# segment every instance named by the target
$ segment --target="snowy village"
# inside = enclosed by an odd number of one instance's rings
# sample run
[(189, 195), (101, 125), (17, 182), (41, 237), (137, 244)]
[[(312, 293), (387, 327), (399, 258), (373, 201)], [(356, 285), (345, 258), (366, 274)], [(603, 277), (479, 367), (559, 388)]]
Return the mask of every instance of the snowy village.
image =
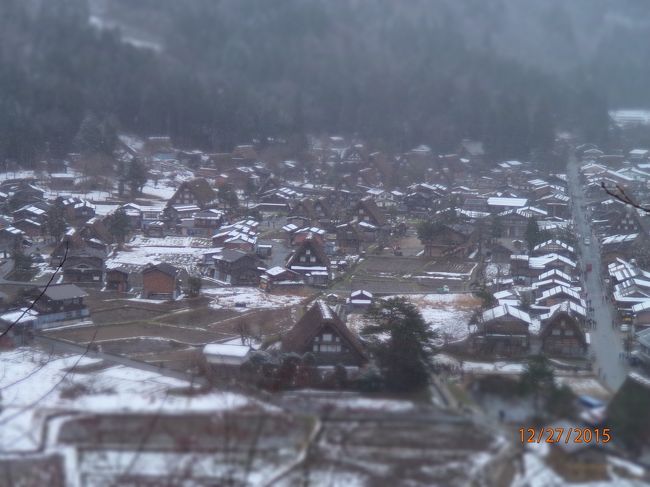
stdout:
[(0, 487), (650, 487), (650, 90), (648, 4), (642, 0), (413, 0), (408, 2), (339, 0), (1, 0), (0, 5)]

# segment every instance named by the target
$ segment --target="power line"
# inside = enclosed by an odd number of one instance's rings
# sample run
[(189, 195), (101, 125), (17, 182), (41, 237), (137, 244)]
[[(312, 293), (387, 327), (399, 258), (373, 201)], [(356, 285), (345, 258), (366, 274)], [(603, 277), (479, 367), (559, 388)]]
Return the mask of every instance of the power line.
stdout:
[[(19, 379), (14, 382), (1, 387), (0, 388), (0, 392), (1, 392), (14, 386), (28, 379), (37, 373), (50, 363), (54, 353), (52, 349), (48, 358), (45, 362), (31, 372), (27, 375)], [(6, 366), (5, 369), (6, 371)]]
[(66, 247), (65, 252), (63, 258), (59, 264), (50, 278), (46, 285), (38, 296), (34, 300), (29, 307), (25, 309), (19, 317), (12, 323), (7, 327), (7, 329), (0, 333), (0, 338), (1, 338), (8, 334), (22, 319), (28, 312), (32, 310), (34, 306), (44, 295), (52, 283), (57, 274), (62, 267), (65, 262), (67, 258), (69, 247), (69, 243), (70, 242), (66, 241)]
[(86, 349), (78, 358), (72, 367), (67, 370), (59, 381), (46, 392), (36, 400), (15, 413), (7, 417), (0, 421), (0, 427), (32, 408), (36, 406), (49, 395), (57, 389), (69, 375), (73, 373), (81, 361), (88, 353), (96, 338), (99, 328), (97, 327), (93, 336), (90, 342), (88, 342)]

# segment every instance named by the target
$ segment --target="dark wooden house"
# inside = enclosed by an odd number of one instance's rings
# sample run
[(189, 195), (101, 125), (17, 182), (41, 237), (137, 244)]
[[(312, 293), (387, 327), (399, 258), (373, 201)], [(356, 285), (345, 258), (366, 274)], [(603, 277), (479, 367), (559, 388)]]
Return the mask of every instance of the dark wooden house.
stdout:
[(129, 289), (129, 280), (128, 282), (129, 275), (128, 271), (117, 268), (113, 268), (106, 271), (106, 289), (119, 292), (127, 292)]
[(70, 283), (94, 283), (99, 284), (103, 282), (104, 266), (104, 259), (96, 255), (71, 255), (69, 254), (63, 264), (63, 273), (64, 281)]
[(362, 244), (364, 240), (362, 232), (360, 231), (356, 222), (351, 222), (336, 226), (336, 244), (340, 251), (346, 253), (353, 252), (357, 253), (361, 250)]
[(338, 364), (360, 367), (367, 362), (367, 356), (357, 336), (351, 332), (336, 313), (325, 302), (318, 300), (311, 307), (285, 336), (282, 341), (282, 351), (300, 354), (313, 353), (319, 366), (334, 366)]
[(288, 258), (286, 266), (289, 269), (304, 275), (308, 283), (318, 285), (326, 285), (329, 279), (329, 270), (330, 262), (322, 246), (313, 238), (308, 237), (303, 242)]
[(143, 289), (142, 296), (147, 299), (176, 299), (180, 293), (179, 269), (167, 263), (154, 264), (147, 266), (142, 272)]
[(38, 321), (39, 327), (46, 328), (49, 323), (83, 318), (89, 316), (89, 311), (84, 302), (84, 298), (87, 297), (87, 293), (76, 285), (72, 284), (59, 284), (55, 285), (51, 285), (46, 288), (35, 289), (31, 292), (34, 297), (43, 296), (36, 300), (33, 309), (39, 313)]
[(260, 277), (260, 288), (266, 291), (271, 291), (277, 287), (283, 287), (283, 288), (300, 286), (304, 285), (304, 276), (298, 272), (292, 271), (283, 267), (277, 266), (264, 271)]
[(201, 210), (217, 204), (217, 194), (211, 187), (206, 179), (202, 178), (197, 178), (192, 180), (183, 182), (168, 202), (168, 206), (187, 205), (197, 205)]
[(259, 268), (263, 265), (260, 259), (254, 254), (236, 250), (224, 249), (221, 253), (213, 256), (213, 268), (208, 270), (212, 277), (218, 280), (235, 286), (244, 285), (258, 285), (261, 272)]
[(491, 353), (517, 354), (525, 352), (529, 348), (530, 342), (530, 334), (529, 327), (533, 323), (529, 314), (509, 305), (505, 304), (488, 310), (483, 313), (478, 334), (482, 350)]
[(542, 350), (549, 355), (576, 356), (582, 356), (586, 352), (588, 345), (587, 335), (582, 326), (585, 316), (585, 309), (581, 306), (568, 300), (552, 307), (550, 311), (547, 315), (542, 316), (542, 329), (540, 335), (542, 343)]
[(424, 247), (424, 255), (427, 257), (436, 257), (453, 255), (463, 257), (467, 256), (471, 247), (471, 243), (474, 233), (474, 226), (463, 224), (440, 224), (431, 239), (425, 242)]

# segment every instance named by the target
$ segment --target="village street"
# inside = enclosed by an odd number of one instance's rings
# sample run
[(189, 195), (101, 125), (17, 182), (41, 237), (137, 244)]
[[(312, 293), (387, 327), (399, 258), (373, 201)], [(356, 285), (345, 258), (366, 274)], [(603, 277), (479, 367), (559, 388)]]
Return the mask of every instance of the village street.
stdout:
[[(575, 231), (581, 256), (581, 263), (583, 270), (590, 262), (593, 270), (585, 275), (584, 287), (587, 293), (586, 299), (591, 299), (591, 305), (594, 309), (593, 318), (597, 326), (590, 331), (591, 339), (590, 352), (595, 358), (594, 371), (602, 380), (607, 387), (614, 391), (618, 389), (625, 380), (628, 370), (628, 362), (620, 359), (620, 354), (624, 350), (622, 337), (619, 331), (616, 315), (610, 303), (602, 298), (608, 293), (604, 284), (598, 239), (594, 237), (588, 216), (585, 210), (586, 200), (579, 176), (579, 164), (575, 157), (571, 157), (567, 168), (568, 187), (572, 202)], [(585, 237), (589, 237), (591, 241), (590, 245), (585, 245)]]

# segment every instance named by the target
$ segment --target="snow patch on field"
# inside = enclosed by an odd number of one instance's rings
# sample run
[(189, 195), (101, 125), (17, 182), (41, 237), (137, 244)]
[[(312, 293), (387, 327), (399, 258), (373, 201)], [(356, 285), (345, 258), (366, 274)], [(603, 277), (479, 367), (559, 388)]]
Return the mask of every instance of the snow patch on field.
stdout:
[(611, 394), (595, 377), (558, 376), (555, 379), (557, 385), (566, 385), (577, 395), (586, 395), (605, 400), (611, 399)]
[(641, 477), (645, 472), (643, 468), (632, 463), (620, 461), (612, 457), (608, 457), (608, 468), (609, 480), (574, 483), (569, 482), (555, 472), (545, 461), (549, 451), (549, 445), (543, 443), (526, 445), (527, 450), (522, 456), (522, 471), (518, 472), (511, 485), (513, 487), (538, 487), (559, 486), (594, 487), (610, 487), (614, 485), (618, 487), (635, 487), (650, 486), (647, 482), (634, 478), (622, 477), (616, 473), (612, 467), (616, 466), (625, 470), (629, 475)]
[(257, 309), (282, 308), (300, 304), (305, 298), (301, 296), (289, 295), (276, 295), (267, 293), (259, 289), (250, 287), (225, 287), (223, 288), (217, 288), (203, 289), (202, 294), (215, 297), (210, 307), (215, 309), (232, 308), (241, 310), (242, 312), (248, 309)]
[(338, 408), (342, 408), (349, 411), (357, 411), (361, 410), (372, 411), (380, 411), (396, 413), (410, 411), (414, 409), (414, 405), (412, 402), (400, 400), (376, 399), (359, 397), (355, 398), (350, 398), (338, 399), (330, 401), (324, 401), (330, 403)]
[(488, 281), (498, 277), (502, 278), (506, 277), (510, 275), (510, 264), (506, 263), (500, 264), (492, 263), (488, 263), (485, 269), (485, 277)]
[(467, 372), (477, 372), (501, 374), (521, 374), (525, 369), (526, 365), (521, 363), (516, 363), (499, 361), (495, 362), (473, 362), (463, 361), (462, 366), (463, 370)]
[(476, 309), (480, 308), (480, 301), (469, 294), (424, 294), (422, 295), (408, 295), (404, 296), (417, 306), (427, 324), (428, 323), (432, 330), (437, 331), (442, 337), (446, 337), (451, 341), (459, 341), (465, 339), (469, 333), (468, 324)]
[(157, 373), (121, 366), (117, 366), (89, 374), (73, 371), (66, 376), (66, 370), (96, 363), (95, 359), (76, 356), (52, 356), (36, 349), (23, 348), (0, 353), (0, 386), (2, 390), (3, 408), (0, 413), (0, 452), (35, 450), (40, 443), (44, 410), (62, 409), (84, 413), (103, 412), (158, 412), (166, 413), (215, 411), (240, 408), (251, 403), (245, 396), (233, 393), (219, 392), (189, 397), (168, 394), (170, 389), (190, 386), (189, 382), (163, 376)]
[(113, 256), (107, 260), (106, 267), (110, 269), (124, 266), (136, 269), (151, 264), (155, 264), (163, 262), (189, 270), (195, 267), (202, 259), (204, 254), (216, 252), (217, 248), (208, 247), (209, 242), (205, 239), (186, 237), (152, 238), (136, 237), (128, 244), (126, 249), (119, 251)]

